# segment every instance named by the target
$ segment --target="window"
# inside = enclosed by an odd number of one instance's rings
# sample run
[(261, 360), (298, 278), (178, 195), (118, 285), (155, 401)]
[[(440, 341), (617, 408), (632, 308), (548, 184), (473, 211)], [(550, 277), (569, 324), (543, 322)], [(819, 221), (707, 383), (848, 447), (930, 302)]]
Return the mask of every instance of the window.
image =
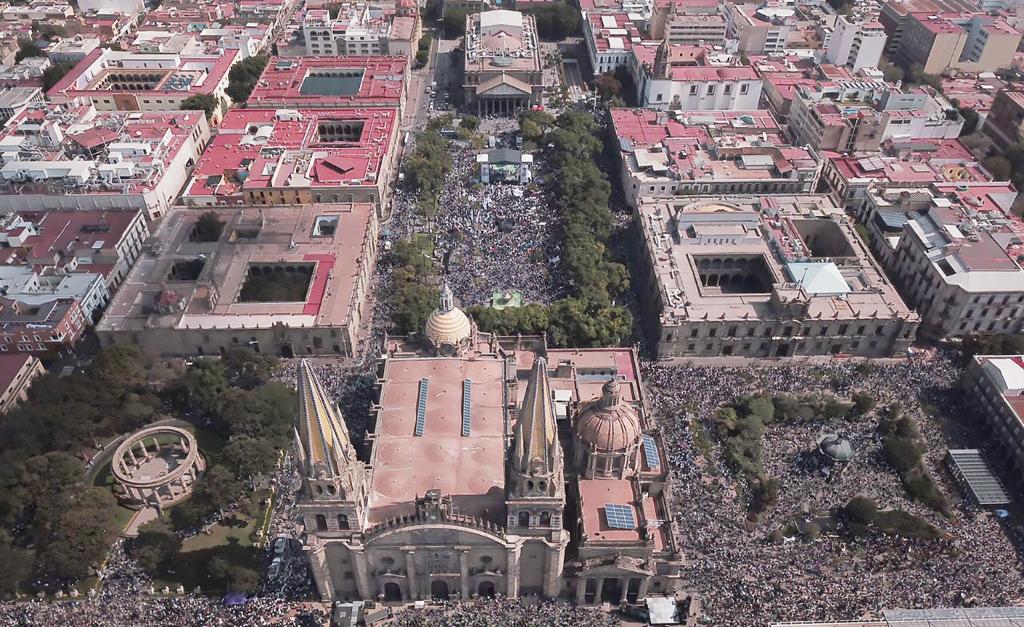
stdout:
[(327, 531), (327, 521), (326, 516), (320, 514), (316, 514), (315, 519), (316, 531)]
[(728, 84), (724, 85), (723, 90), (724, 95), (730, 95), (732, 91), (732, 86), (731, 84)]
[(707, 87), (707, 95), (710, 96), (715, 95), (715, 87), (717, 87), (713, 84), (709, 84)]
[(745, 83), (740, 85), (740, 95), (744, 95), (748, 94), (749, 90), (749, 84)]
[(691, 85), (690, 88), (689, 95), (693, 96), (697, 95), (697, 91), (698, 89), (697, 85)]
[(341, 530), (346, 530), (350, 529), (348, 520), (347, 515), (342, 514), (338, 514), (337, 517), (338, 528)]

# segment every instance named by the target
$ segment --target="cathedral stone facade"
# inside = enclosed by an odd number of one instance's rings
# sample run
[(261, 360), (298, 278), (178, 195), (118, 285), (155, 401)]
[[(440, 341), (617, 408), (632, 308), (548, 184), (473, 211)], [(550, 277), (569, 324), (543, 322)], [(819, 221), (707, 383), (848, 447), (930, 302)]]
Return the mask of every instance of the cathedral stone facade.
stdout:
[(633, 602), (650, 594), (676, 594), (683, 562), (669, 508), (668, 479), (660, 433), (646, 412), (636, 355), (629, 349), (547, 350), (543, 338), (500, 338), (478, 332), (445, 285), (439, 305), (422, 334), (388, 339), (378, 370), (377, 392), (364, 445), (358, 454), (339, 411), (325, 393), (308, 363), (301, 362), (298, 377), (300, 413), (296, 435), (304, 484), (296, 506), (305, 528), (304, 544), (320, 594), (326, 600), (373, 599), (387, 601), (503, 595), (565, 597), (581, 604)]

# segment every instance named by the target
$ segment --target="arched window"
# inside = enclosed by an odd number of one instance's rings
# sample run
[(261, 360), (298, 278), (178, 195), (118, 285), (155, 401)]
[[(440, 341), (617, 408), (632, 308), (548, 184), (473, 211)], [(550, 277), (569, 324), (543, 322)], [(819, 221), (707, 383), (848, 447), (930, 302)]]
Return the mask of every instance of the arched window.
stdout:
[(321, 514), (317, 514), (315, 518), (316, 526), (317, 531), (327, 531), (327, 521), (326, 516)]
[(350, 529), (348, 520), (347, 515), (342, 514), (338, 514), (337, 517), (338, 528), (341, 530), (346, 530)]
[(548, 512), (542, 512), (540, 516), (540, 527), (551, 527), (551, 514)]
[(529, 512), (521, 511), (518, 515), (518, 526), (523, 527), (529, 527), (530, 521), (530, 516)]

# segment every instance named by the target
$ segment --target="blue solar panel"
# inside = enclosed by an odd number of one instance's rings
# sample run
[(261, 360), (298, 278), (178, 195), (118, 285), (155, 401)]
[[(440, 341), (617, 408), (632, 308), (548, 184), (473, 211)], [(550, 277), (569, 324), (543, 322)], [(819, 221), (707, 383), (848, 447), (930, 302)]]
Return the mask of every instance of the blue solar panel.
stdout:
[(660, 468), (660, 457), (655, 440), (652, 436), (644, 434), (643, 437), (643, 444), (645, 459), (649, 469)]
[(605, 504), (604, 509), (607, 522), (609, 526), (614, 529), (625, 529), (627, 530), (636, 529), (636, 521), (631, 507), (627, 505), (617, 504)]
[(419, 383), (419, 389), (416, 415), (415, 432), (415, 436), (423, 436), (425, 425), (425, 416), (429, 383), (429, 379), (423, 377)]
[(467, 379), (463, 381), (462, 424), (462, 436), (467, 438), (470, 434), (471, 422), (471, 388), (472, 384), (471, 380)]

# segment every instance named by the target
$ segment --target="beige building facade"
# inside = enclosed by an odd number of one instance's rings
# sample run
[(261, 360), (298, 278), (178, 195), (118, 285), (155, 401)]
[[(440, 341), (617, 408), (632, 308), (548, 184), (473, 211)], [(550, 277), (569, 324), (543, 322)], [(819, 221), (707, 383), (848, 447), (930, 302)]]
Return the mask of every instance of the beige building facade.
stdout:
[(637, 211), (643, 244), (638, 266), (643, 287), (641, 302), (658, 358), (723, 356), (780, 357), (835, 354), (875, 357), (898, 355), (913, 343), (919, 320), (891, 286), (840, 208), (824, 195), (766, 196), (741, 196), (643, 200)]
[(27, 353), (0, 355), (0, 386), (4, 386), (0, 394), (0, 414), (6, 413), (19, 404), (27, 400), (29, 390), (34, 380), (45, 373), (41, 361), (36, 357)]
[[(288, 357), (298, 355), (354, 355), (358, 341), (358, 330), (366, 311), (366, 302), (377, 257), (379, 226), (373, 204), (319, 204), (279, 207), (268, 210), (256, 207), (214, 209), (223, 228), (214, 242), (197, 239), (197, 222), (209, 210), (179, 209), (169, 215), (149, 242), (96, 328), (103, 346), (123, 342), (134, 343), (150, 354), (184, 356), (222, 354), (232, 347), (247, 346), (254, 350)], [(281, 294), (279, 288), (289, 283), (301, 283), (305, 288)], [(270, 283), (279, 287), (277, 294), (251, 286)]]

